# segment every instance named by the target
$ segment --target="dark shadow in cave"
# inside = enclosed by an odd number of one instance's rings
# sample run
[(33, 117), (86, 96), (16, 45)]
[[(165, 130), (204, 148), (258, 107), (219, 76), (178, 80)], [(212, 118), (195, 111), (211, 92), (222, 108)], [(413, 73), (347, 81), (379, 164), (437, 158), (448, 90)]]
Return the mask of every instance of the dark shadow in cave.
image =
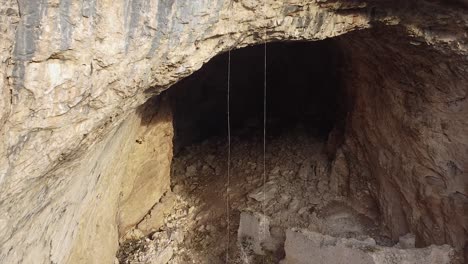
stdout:
[[(282, 134), (295, 128), (301, 127), (311, 136), (325, 138), (335, 124), (341, 124), (344, 118), (344, 104), (340, 80), (341, 55), (335, 41), (330, 39), (316, 42), (285, 42), (271, 43), (267, 45), (267, 135), (271, 138)], [(227, 136), (227, 76), (228, 54), (224, 53), (215, 57), (206, 64), (201, 69), (172, 87), (168, 91), (174, 115), (175, 141), (174, 147), (176, 151), (187, 145), (199, 142), (213, 136)], [(264, 45), (257, 45), (232, 51), (231, 56), (231, 88), (230, 105), (231, 127), (235, 136), (260, 136), (263, 132)]]
[[(275, 182), (272, 171), (268, 177), (274, 184), (265, 184), (265, 188), (274, 185), (272, 199), (291, 196), (297, 201), (313, 201), (301, 195), (318, 192), (318, 182), (310, 182), (298, 176), (299, 164), (308, 159), (321, 177), (325, 177), (328, 164), (322, 152), (329, 133), (337, 127), (342, 128), (346, 111), (344, 91), (342, 81), (342, 55), (335, 40), (326, 40), (317, 42), (280, 42), (267, 44), (267, 145), (264, 160), (262, 154), (263, 139), (264, 75), (264, 44), (231, 51), (231, 76), (230, 111), (232, 133), (230, 181), (227, 176), (227, 84), (228, 54), (224, 53), (213, 58), (198, 71), (170, 88), (167, 93), (173, 114), (174, 138), (174, 157), (171, 167), (171, 190), (192, 206), (196, 221), (186, 221), (183, 226), (193, 225), (188, 232), (189, 242), (185, 243), (186, 250), (194, 250), (205, 263), (221, 263), (227, 247), (235, 254), (229, 257), (235, 259), (242, 258), (234, 239), (228, 242), (224, 239), (226, 231), (235, 237), (240, 225), (241, 213), (247, 208), (260, 212), (252, 196), (262, 185), (262, 162), (270, 170), (282, 171), (280, 182)], [(294, 201), (278, 212), (284, 202), (274, 203), (265, 214), (286, 225), (300, 226), (299, 214), (293, 213), (284, 219), (280, 212), (294, 211)], [(283, 246), (269, 252), (270, 260), (263, 263), (275, 263), (284, 258)], [(232, 224), (226, 224), (226, 195), (230, 197), (229, 214)], [(284, 234), (278, 234), (278, 243), (284, 240)], [(312, 165), (300, 165), (312, 169)], [(184, 255), (188, 259), (194, 256)], [(232, 191), (227, 194), (227, 187)]]

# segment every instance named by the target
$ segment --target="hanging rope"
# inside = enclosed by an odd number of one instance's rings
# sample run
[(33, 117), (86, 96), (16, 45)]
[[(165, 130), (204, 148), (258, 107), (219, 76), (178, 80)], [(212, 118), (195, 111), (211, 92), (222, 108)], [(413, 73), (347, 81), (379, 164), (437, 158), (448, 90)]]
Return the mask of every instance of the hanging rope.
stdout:
[(267, 115), (266, 111), (267, 103), (267, 51), (266, 32), (266, 28), (265, 31), (264, 52), (264, 90), (263, 111), (263, 182), (264, 190), (263, 214), (265, 214), (265, 198), (266, 192), (265, 194), (266, 178), (266, 135)]
[[(228, 52), (227, 79), (227, 135), (228, 147), (227, 168), (226, 201), (227, 241), (225, 261), (226, 264), (229, 263), (230, 230), (230, 176), (231, 154), (231, 134), (230, 111), (230, 90), (231, 68), (231, 49), (229, 49)], [(263, 193), (262, 212), (265, 216), (266, 186), (266, 143), (267, 107), (267, 30), (265, 26), (264, 37), (264, 75), (263, 94), (264, 92), (263, 101), (263, 176), (262, 174), (263, 182)], [(263, 226), (263, 231), (265, 235), (266, 232), (266, 226)], [(265, 260), (263, 257), (263, 263)]]
[[(229, 258), (230, 236), (230, 173), (231, 167), (230, 169), (231, 163), (231, 134), (230, 111), (230, 90), (231, 68), (231, 47), (229, 47), (228, 54), (227, 77), (227, 117), (227, 139), (228, 143), (227, 172), (226, 195), (226, 213), (227, 233), (226, 237), (227, 241), (226, 250), (225, 263), (228, 264), (229, 262)], [(230, 2), (230, 6), (232, 7), (232, 2)]]
[[(267, 181), (266, 172), (266, 137), (267, 115), (267, 111), (266, 113), (267, 107), (267, 30), (265, 26), (264, 39), (264, 70), (263, 99), (263, 194), (262, 209), (262, 213), (266, 216), (265, 208), (266, 198), (266, 179)], [(266, 234), (268, 230), (266, 230), (267, 226), (263, 224), (263, 234)], [(265, 263), (265, 256), (263, 256), (263, 263)]]
[(230, 88), (231, 66), (231, 49), (229, 49), (228, 54), (227, 78), (227, 135), (228, 147), (227, 170), (227, 176), (226, 199), (226, 206), (227, 228), (227, 237), (226, 258), (225, 263), (229, 263), (229, 257), (230, 235), (230, 198), (229, 194), (230, 188), (230, 176), (231, 154), (231, 136), (230, 113)]

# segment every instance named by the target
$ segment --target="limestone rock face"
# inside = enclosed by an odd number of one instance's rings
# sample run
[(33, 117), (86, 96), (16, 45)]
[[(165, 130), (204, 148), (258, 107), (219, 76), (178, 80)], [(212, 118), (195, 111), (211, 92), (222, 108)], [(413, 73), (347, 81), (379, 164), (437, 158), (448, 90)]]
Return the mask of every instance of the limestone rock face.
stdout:
[[(169, 184), (167, 179), (169, 153), (163, 158), (151, 153), (166, 152), (172, 147), (157, 137), (161, 129), (168, 131), (164, 124), (158, 124), (139, 145), (137, 141), (144, 135), (145, 126), (135, 109), (149, 98), (197, 69), (213, 56), (228, 49), (262, 41), (261, 29), (268, 28), (272, 32), (268, 39), (319, 39), (335, 36), (356, 29), (368, 27), (368, 19), (362, 14), (336, 14), (317, 7), (314, 3), (295, 1), (268, 1), (253, 10), (251, 4), (226, 1), (105, 1), (20, 1), (2, 1), (0, 7), (0, 30), (2, 37), (0, 48), (1, 127), (0, 156), (0, 263), (61, 263), (65, 262), (110, 263), (117, 248), (118, 229), (122, 231), (139, 221), (158, 200), (158, 190), (148, 199), (144, 198), (148, 189), (163, 189)], [(153, 173), (160, 174), (156, 178), (164, 181), (147, 184)], [(145, 205), (135, 211), (135, 201)], [(91, 242), (90, 237), (100, 237)], [(148, 170), (151, 163), (156, 166)], [(147, 172), (146, 176), (137, 174)]]
[(164, 224), (164, 220), (167, 215), (171, 213), (171, 211), (174, 207), (176, 196), (172, 192), (168, 191), (161, 199), (142, 220), (138, 223), (137, 227), (144, 235), (148, 235), (152, 232), (157, 231)]
[[(69, 255), (64, 262), (75, 263), (112, 263), (118, 244), (118, 237), (126, 234), (129, 228), (137, 224), (169, 189), (170, 166), (172, 158), (172, 140), (173, 136), (172, 117), (168, 102), (163, 100), (151, 100), (139, 108), (137, 112), (126, 118), (124, 122), (112, 133), (106, 137), (108, 141), (104, 148), (98, 150), (99, 156), (88, 159), (80, 160), (83, 167), (91, 170), (90, 175), (98, 173), (95, 185), (89, 191), (94, 195), (87, 201), (82, 202), (83, 211), (76, 228), (77, 235), (76, 239), (72, 241)], [(70, 192), (68, 196), (74, 197), (78, 193)], [(64, 231), (69, 232), (69, 227), (64, 226)], [(92, 147), (91, 152), (95, 152)], [(78, 173), (82, 173), (79, 169)]]
[[(159, 102), (146, 110), (136, 109), (148, 99), (199, 68), (213, 56), (229, 49), (273, 40), (318, 40), (368, 28), (377, 23), (387, 28), (398, 26), (401, 34), (412, 38), (389, 41), (382, 36), (378, 42), (370, 35), (342, 40), (351, 43), (343, 50), (352, 59), (349, 86), (355, 109), (350, 115), (343, 154), (373, 172), (362, 176), (350, 165), (350, 180), (374, 176), (370, 182), (390, 231), (396, 235), (412, 230), (422, 242), (450, 243), (463, 247), (463, 239), (466, 235), (466, 203), (467, 111), (466, 90), (467, 62), (466, 9), (433, 1), (413, 1), (409, 4), (392, 5), (387, 1), (359, 1), (356, 7), (334, 1), (275, 0), (261, 1), (204, 1), (146, 0), (104, 1), (1, 0), (0, 12), (0, 263), (111, 263), (115, 254), (119, 233), (138, 222), (153, 206), (168, 186), (168, 168), (172, 153), (170, 115)], [(134, 207), (136, 201), (143, 205), (137, 211)], [(383, 69), (377, 61), (390, 64)], [(145, 122), (147, 114), (155, 118)]]
[(120, 201), (118, 217), (119, 232), (123, 234), (131, 227), (135, 225), (139, 222), (170, 187), (170, 167), (172, 159), (173, 147), (173, 126), (171, 110), (168, 102), (165, 97), (162, 101), (158, 100), (150, 101), (143, 106), (140, 111), (142, 117), (137, 137), (133, 149), (129, 150), (121, 150), (122, 154), (127, 154), (126, 166), (126, 170), (125, 174), (129, 177), (134, 178), (133, 182), (126, 181), (120, 190)]

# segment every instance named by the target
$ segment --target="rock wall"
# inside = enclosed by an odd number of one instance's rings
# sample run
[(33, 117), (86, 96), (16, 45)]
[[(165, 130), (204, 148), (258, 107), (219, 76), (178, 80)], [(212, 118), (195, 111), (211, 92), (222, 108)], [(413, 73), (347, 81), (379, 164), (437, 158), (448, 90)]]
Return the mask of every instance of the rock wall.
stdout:
[[(269, 27), (270, 39), (320, 39), (337, 35), (356, 29), (368, 27), (366, 16), (359, 14), (336, 14), (312, 4), (298, 1), (270, 1), (263, 3), (255, 1), (232, 2), (228, 1), (141, 1), (34, 1), (20, 0), (17, 4), (4, 0), (0, 6), (2, 40), (1, 45), (1, 92), (0, 189), (0, 263), (62, 263), (66, 262), (107, 263), (115, 252), (118, 233), (114, 221), (122, 223), (122, 231), (136, 220), (130, 200), (122, 204), (122, 210), (118, 210), (120, 190), (109, 187), (110, 176), (117, 172), (112, 181), (112, 187), (122, 178), (135, 175), (118, 176), (125, 170), (121, 155), (126, 155), (115, 146), (122, 144), (136, 144), (127, 129), (138, 129), (131, 125), (122, 125), (122, 121), (138, 106), (176, 81), (188, 75), (216, 54), (228, 49), (262, 41), (261, 28)], [(141, 193), (124, 190), (124, 196), (138, 198)], [(110, 151), (104, 146), (112, 146), (116, 151)], [(135, 186), (143, 186), (145, 182), (138, 182)], [(106, 192), (106, 199), (98, 198)], [(95, 237), (96, 242), (89, 240), (91, 236)], [(121, 182), (134, 182), (130, 179)]]
[(162, 98), (158, 97), (150, 101), (140, 108), (140, 112), (142, 118), (135, 143), (132, 149), (123, 149), (121, 152), (128, 155), (126, 162), (126, 174), (128, 178), (133, 179), (132, 183), (126, 179), (126, 183), (121, 187), (120, 194), (120, 201), (118, 217), (119, 234), (124, 235), (127, 230), (135, 225), (139, 222), (170, 187), (170, 174), (173, 149), (173, 140), (174, 132), (172, 118), (172, 112), (168, 101), (166, 97)]
[[(40, 183), (31, 182), (28, 192), (41, 194), (33, 200), (25, 198), (29, 193), (16, 193), (16, 204), (2, 204), (25, 209), (32, 224), (22, 219), (21, 226), (23, 232), (12, 230), (10, 226), (4, 226), (6, 239), (2, 245), (2, 263), (35, 263), (39, 261), (55, 263), (112, 263), (118, 244), (118, 228), (131, 224), (135, 216), (144, 215), (168, 188), (170, 163), (172, 158), (172, 118), (167, 103), (160, 102), (156, 108), (153, 101), (142, 106), (138, 112), (133, 111), (125, 116), (125, 121), (114, 127), (94, 144), (90, 146), (86, 153), (76, 158), (72, 158), (55, 169)], [(128, 204), (134, 203), (136, 198), (140, 206), (128, 209)], [(43, 200), (47, 201), (46, 206), (40, 207)], [(151, 170), (147, 167), (151, 163)]]
[(386, 228), (393, 239), (409, 232), (417, 233), (416, 241), (420, 246), (434, 243), (438, 244), (447, 243), (463, 249), (466, 245), (468, 226), (466, 210), (468, 204), (467, 191), (468, 182), (467, 161), (468, 139), (468, 86), (468, 57), (449, 52), (442, 53), (423, 43), (412, 41), (398, 30), (385, 30), (377, 29), (371, 32), (353, 33), (340, 39), (341, 45), (348, 48), (344, 79), (351, 110), (346, 123), (344, 144), (338, 155), (338, 162), (342, 159), (341, 150), (346, 158), (348, 164), (336, 166), (338, 175), (348, 175), (344, 182), (348, 183), (344, 193), (356, 198), (365, 186), (369, 187), (373, 196), (378, 202)]
[[(94, 174), (98, 174), (95, 185), (87, 187), (87, 193), (80, 195), (85, 197), (89, 195), (80, 205), (82, 212), (78, 219), (75, 236), (69, 249), (65, 243), (60, 249), (66, 252), (71, 252), (71, 256), (63, 255), (64, 260), (68, 258), (67, 263), (113, 263), (118, 245), (118, 235), (123, 235), (132, 226), (138, 223), (169, 188), (170, 166), (172, 158), (172, 143), (173, 133), (171, 112), (168, 103), (160, 98), (148, 102), (126, 118), (124, 122), (112, 133), (106, 136), (106, 145), (102, 148), (94, 148), (89, 151), (100, 156), (81, 160), (82, 167), (87, 169), (77, 171), (86, 175), (87, 171), (92, 170), (88, 179), (92, 179)], [(73, 229), (68, 226), (64, 226), (65, 231), (69, 232)], [(86, 186), (86, 180), (79, 184)], [(58, 264), (65, 261), (57, 260)], [(77, 203), (81, 200), (77, 198)]]
[(424, 264), (451, 264), (452, 249), (448, 245), (438, 246), (433, 246), (417, 249), (413, 248), (383, 247), (379, 245), (371, 238), (364, 240), (359, 240), (352, 238), (338, 238), (313, 232), (306, 230), (292, 230), (290, 229), (286, 231), (285, 251), (286, 257), (280, 264), (320, 264), (324, 263), (345, 264), (394, 264), (401, 263)]
[[(371, 27), (372, 21), (379, 21), (389, 26), (398, 24), (416, 40), (433, 46), (441, 52), (451, 52), (464, 59), (467, 53), (466, 16), (463, 9), (444, 5), (437, 2), (414, 1), (404, 5), (391, 5), (391, 1), (370, 1), (373, 5), (366, 7), (366, 1), (337, 1), (269, 0), (215, 1), (141, 0), (110, 1), (28, 0), (11, 1), (2, 0), (0, 7), (0, 61), (0, 213), (0, 263), (109, 263), (116, 247), (118, 232), (117, 223), (121, 223), (121, 232), (143, 212), (132, 212), (132, 198), (139, 199), (141, 194), (136, 190), (145, 185), (147, 177), (129, 173), (126, 166), (129, 151), (133, 151), (141, 129), (151, 129), (142, 124), (133, 110), (148, 99), (199, 68), (213, 56), (228, 49), (262, 42), (266, 31), (268, 40), (317, 40)], [(466, 152), (454, 160), (453, 174), (456, 179), (464, 179)], [(136, 164), (146, 164), (142, 156), (155, 157), (150, 146), (135, 150)], [(466, 199), (466, 188), (461, 192), (457, 190), (451, 201)], [(429, 174), (428, 182), (419, 186), (437, 185), (438, 178)], [(421, 232), (431, 232), (431, 224), (416, 225)], [(385, 187), (378, 191), (382, 204), (386, 204)], [(421, 209), (435, 203), (419, 199)], [(419, 210), (423, 219), (434, 215), (426, 210)], [(466, 107), (466, 101), (456, 99), (456, 103)], [(450, 156), (460, 155), (460, 146)], [(464, 132), (467, 126), (463, 127), (454, 131)], [(430, 238), (440, 243), (438, 235)], [(446, 144), (445, 152), (453, 152)], [(405, 179), (398, 175), (391, 179)], [(455, 208), (459, 203), (448, 203)]]

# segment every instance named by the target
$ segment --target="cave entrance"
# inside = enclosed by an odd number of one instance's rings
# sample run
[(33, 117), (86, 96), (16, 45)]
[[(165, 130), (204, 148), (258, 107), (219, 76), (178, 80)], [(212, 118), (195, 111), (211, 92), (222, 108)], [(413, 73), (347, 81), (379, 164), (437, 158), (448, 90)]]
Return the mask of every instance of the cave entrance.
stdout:
[[(311, 136), (325, 139), (334, 125), (342, 122), (344, 107), (340, 79), (340, 53), (336, 43), (332, 39), (315, 42), (280, 42), (267, 44), (267, 136), (271, 138), (301, 127)], [(227, 102), (226, 98), (228, 53), (215, 57), (197, 72), (173, 86), (168, 92), (172, 105), (174, 116), (175, 140), (175, 150), (180, 149), (187, 145), (199, 142), (210, 137), (217, 136), (225, 137), (227, 133)], [(258, 45), (231, 51), (231, 83), (230, 108), (231, 128), (234, 134), (253, 135), (257, 136), (263, 133), (264, 67), (264, 45)]]
[[(316, 42), (283, 42), (267, 44), (267, 60), (266, 179), (263, 175), (264, 45), (259, 45), (236, 50), (231, 52), (231, 85), (230, 104), (231, 136), (231, 174), (229, 187), (227, 181), (227, 76), (228, 54), (216, 56), (198, 71), (175, 85), (162, 95), (170, 102), (173, 115), (174, 137), (174, 153), (171, 176), (171, 189), (152, 210), (160, 219), (151, 216), (137, 225), (151, 242), (140, 241), (128, 247), (135, 252), (125, 256), (123, 262), (144, 256), (159, 256), (156, 263), (165, 263), (169, 259), (174, 263), (224, 263), (227, 254), (231, 263), (277, 263), (285, 257), (285, 239), (288, 228), (302, 228), (331, 235), (354, 237), (362, 235), (378, 235), (376, 222), (358, 213), (346, 201), (329, 191), (330, 158), (327, 154), (327, 142), (336, 141), (343, 129), (347, 109), (341, 79), (343, 61), (338, 44), (332, 39)], [(268, 226), (268, 235), (253, 234), (262, 226)], [(227, 188), (229, 188), (229, 218), (227, 217), (226, 202)], [(151, 225), (159, 221), (157, 231)]]

